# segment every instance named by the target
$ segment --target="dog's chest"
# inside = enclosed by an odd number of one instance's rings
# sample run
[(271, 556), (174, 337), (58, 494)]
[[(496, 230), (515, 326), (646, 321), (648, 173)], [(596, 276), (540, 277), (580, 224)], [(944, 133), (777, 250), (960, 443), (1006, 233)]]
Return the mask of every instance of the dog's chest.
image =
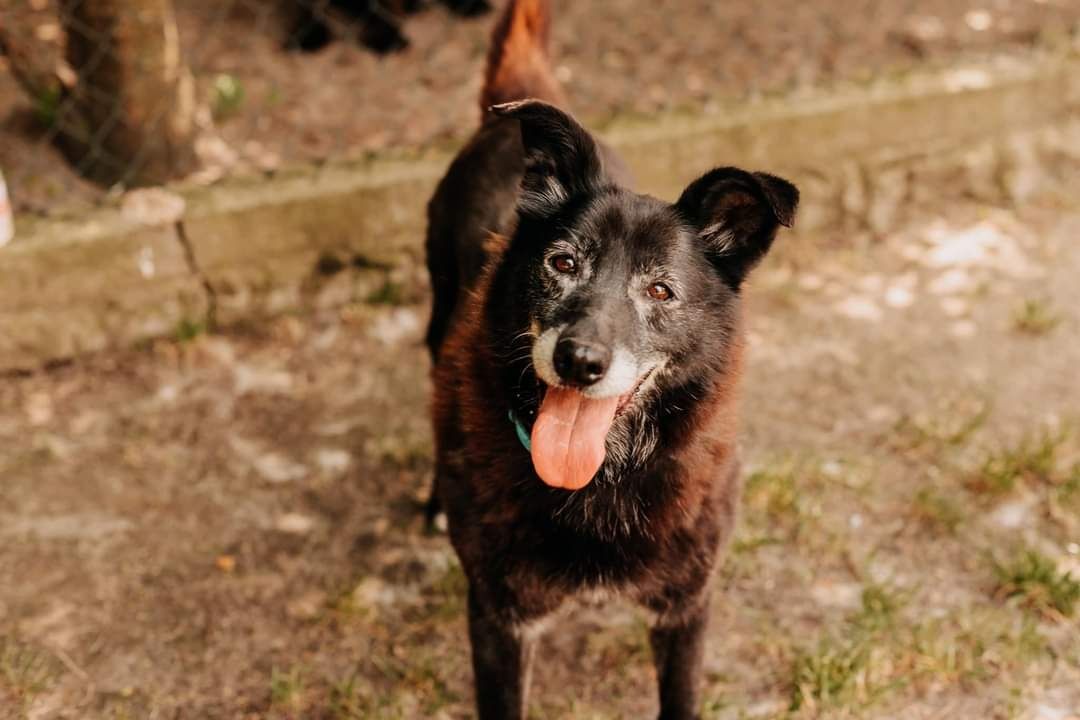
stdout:
[[(656, 614), (635, 601), (636, 588), (630, 585), (598, 584), (582, 588), (566, 596), (557, 609), (547, 614), (520, 624), (518, 630), (524, 635), (537, 635), (542, 634), (570, 619), (597, 625), (612, 625), (632, 621), (636, 616), (650, 626), (656, 622)], [(635, 609), (631, 610), (629, 606), (632, 602)]]

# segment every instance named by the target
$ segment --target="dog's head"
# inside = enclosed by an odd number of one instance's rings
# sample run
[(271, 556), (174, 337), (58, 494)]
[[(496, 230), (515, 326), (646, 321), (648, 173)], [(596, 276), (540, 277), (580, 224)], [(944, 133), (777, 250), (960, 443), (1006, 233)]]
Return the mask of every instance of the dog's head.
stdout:
[(532, 432), (533, 461), (542, 479), (557, 487), (580, 488), (592, 479), (612, 445), (633, 445), (635, 428), (646, 428), (651, 404), (665, 391), (720, 373), (732, 354), (740, 288), (749, 271), (768, 250), (780, 225), (791, 226), (798, 199), (797, 188), (779, 177), (727, 167), (712, 170), (688, 186), (674, 205), (620, 188), (607, 176), (598, 143), (565, 112), (537, 100), (496, 106), (494, 113), (519, 120), (526, 161), (518, 204), (519, 222), (501, 270), (504, 308), (495, 309), (518, 340), (505, 339), (523, 359), (522, 342), (529, 343), (527, 358), (540, 384), (536, 399), (540, 404)]

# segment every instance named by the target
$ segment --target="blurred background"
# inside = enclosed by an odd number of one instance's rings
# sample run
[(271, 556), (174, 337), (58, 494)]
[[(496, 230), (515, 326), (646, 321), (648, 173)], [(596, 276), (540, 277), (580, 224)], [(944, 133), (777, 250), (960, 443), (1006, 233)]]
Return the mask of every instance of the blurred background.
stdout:
[[(354, 158), (389, 148), (414, 148), (466, 139), (477, 119), (476, 102), (492, 16), (469, 19), (488, 10), (487, 0), (369, 2), (273, 0), (84, 3), (46, 0), (8, 0), (2, 30), (6, 57), (0, 81), (0, 106), (6, 110), (0, 130), (0, 158), (16, 209), (36, 212), (97, 203), (110, 188), (158, 183), (195, 174), (198, 181), (212, 181), (231, 173), (278, 170), (296, 164)], [(1013, 0), (997, 2), (928, 0), (751, 3), (684, 0), (672, 6), (619, 0), (605, 3), (565, 3), (554, 26), (552, 54), (559, 79), (567, 85), (575, 112), (596, 123), (624, 114), (646, 115), (660, 111), (717, 112), (723, 102), (842, 81), (861, 82), (966, 58), (1068, 43), (1080, 12), (1071, 0)]]
[[(431, 477), (428, 362), (421, 345), (428, 296), (421, 252), (425, 202), (456, 148), (473, 132), (487, 39), (501, 0), (0, 0), (0, 718), (464, 718), (472, 713), (462, 573), (444, 535), (426, 532), (420, 511)], [(646, 191), (668, 198), (711, 165), (737, 164), (790, 176), (804, 192), (801, 219), (757, 272), (749, 298), (751, 352), (743, 415), (747, 475), (743, 521), (717, 582), (703, 718), (1080, 718), (1080, 341), (1080, 0), (579, 1), (553, 0), (552, 64), (575, 113), (625, 155)], [(656, 713), (645, 621), (631, 606), (579, 608), (543, 643), (532, 698), (533, 717), (638, 718)]]

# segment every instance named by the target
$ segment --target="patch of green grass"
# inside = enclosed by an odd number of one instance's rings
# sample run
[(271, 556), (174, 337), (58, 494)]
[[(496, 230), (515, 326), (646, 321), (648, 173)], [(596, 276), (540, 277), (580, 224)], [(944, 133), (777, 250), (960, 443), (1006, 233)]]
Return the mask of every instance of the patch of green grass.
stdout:
[(741, 555), (753, 552), (762, 547), (773, 545), (780, 545), (784, 544), (784, 540), (769, 536), (757, 536), (744, 539), (742, 538), (736, 538), (732, 543), (730, 552), (736, 555)]
[(1010, 493), (1023, 483), (1035, 485), (1058, 484), (1059, 480), (1056, 476), (1056, 458), (1058, 450), (1065, 440), (1064, 433), (1044, 430), (1037, 435), (1023, 438), (1018, 444), (990, 454), (983, 462), (980, 468), (966, 483), (969, 490), (977, 493), (998, 496)]
[(845, 640), (830, 638), (823, 640), (810, 652), (802, 652), (797, 655), (792, 667), (792, 693), (790, 703), (791, 711), (806, 708), (813, 710), (823, 707), (866, 703), (870, 698), (866, 695), (869, 689), (866, 677), (870, 667), (871, 647), (866, 636), (859, 635)]
[[(994, 672), (991, 663), (997, 661), (1005, 664), (1007, 659), (1015, 656), (1012, 639), (999, 621), (993, 623), (977, 622), (970, 617), (967, 610), (961, 610), (951, 617), (933, 619), (918, 623), (910, 629), (894, 656), (896, 671), (913, 683), (938, 685), (971, 683), (992, 679)], [(994, 636), (1000, 630), (1005, 634)]]
[(1061, 472), (1058, 486), (1061, 491), (1066, 494), (1080, 492), (1080, 448), (1077, 448), (1072, 456), (1076, 459), (1068, 469)]
[(432, 462), (434, 451), (430, 437), (405, 430), (394, 434), (389, 434), (369, 440), (365, 448), (366, 452), (381, 465), (401, 470), (418, 470), (425, 467)]
[(399, 659), (388, 653), (371, 657), (370, 662), (372, 669), (365, 676), (379, 684), (385, 683), (393, 689), (388, 692), (375, 690), (366, 697), (362, 695), (358, 698), (358, 705), (364, 709), (358, 717), (368, 720), (397, 718), (434, 717), (449, 705), (460, 703), (463, 699), (443, 680), (447, 673), (446, 657), (426, 654), (422, 648), (416, 648), (407, 661)]
[(741, 553), (766, 545), (788, 543), (797, 539), (806, 541), (801, 550), (812, 552), (839, 552), (841, 548), (837, 545), (842, 539), (837, 526), (823, 526), (821, 521), (825, 511), (826, 497), (825, 486), (833, 481), (842, 482), (838, 476), (826, 475), (819, 460), (801, 455), (770, 460), (753, 471), (747, 477), (744, 490), (744, 522), (741, 522), (737, 542)]
[(890, 664), (877, 657), (887, 652), (887, 639), (892, 639), (905, 599), (897, 589), (881, 584), (867, 584), (862, 591), (860, 608), (848, 617), (841, 632), (825, 636), (812, 650), (797, 652), (792, 669), (790, 710), (808, 709), (814, 711), (830, 707), (862, 705), (872, 702), (896, 683), (888, 674)]
[(208, 325), (205, 321), (183, 318), (177, 324), (175, 331), (175, 338), (177, 342), (184, 343), (190, 342), (207, 333), (208, 329)]
[(720, 717), (723, 712), (732, 706), (728, 701), (723, 698), (715, 698), (707, 697), (703, 700), (702, 707), (702, 718), (710, 718)]
[(912, 514), (925, 528), (953, 536), (965, 518), (964, 513), (957, 503), (951, 499), (930, 488), (922, 488), (916, 494), (912, 502)]
[(420, 660), (407, 676), (407, 682), (414, 687), (418, 695), (422, 696), (423, 717), (433, 717), (441, 710), (448, 705), (458, 702), (461, 698), (445, 683), (445, 668), (443, 664), (434, 658), (428, 657)]
[(430, 611), (436, 619), (447, 621), (455, 621), (464, 616), (466, 609), (465, 605), (468, 588), (467, 579), (460, 565), (455, 560), (430, 586), (426, 594), (428, 599)]
[[(359, 671), (337, 681), (329, 679), (319, 685), (323, 703), (304, 707), (302, 712), (287, 717), (322, 718), (329, 720), (403, 720), (410, 718), (446, 717), (445, 711), (449, 706), (462, 704), (463, 699), (445, 685), (438, 677), (446, 673), (446, 668), (431, 657), (418, 656), (415, 652), (407, 663), (392, 659), (382, 663), (373, 658), (375, 671)], [(385, 687), (379, 683), (379, 675), (386, 682)]]
[(370, 575), (364, 574), (361, 578), (342, 588), (328, 603), (328, 607), (343, 618), (347, 617), (362, 623), (367, 623), (377, 620), (385, 606), (385, 593), (393, 591), (389, 585), (376, 575)]
[(265, 100), (267, 107), (274, 107), (280, 104), (284, 99), (284, 94), (280, 86), (275, 83), (274, 82), (266, 93)]
[(272, 706), (287, 707), (294, 707), (301, 704), (306, 684), (303, 672), (299, 667), (293, 667), (285, 673), (275, 666), (271, 671), (270, 686), (270, 698)]
[(584, 655), (606, 670), (620, 673), (629, 672), (631, 668), (640, 662), (648, 663), (651, 658), (651, 648), (649, 638), (649, 625), (640, 617), (631, 622), (617, 624), (590, 632), (586, 638)]
[(245, 90), (240, 80), (231, 74), (223, 73), (214, 77), (213, 88), (212, 111), (215, 118), (223, 119), (236, 113), (243, 104), (245, 97)]
[(34, 98), (34, 114), (38, 121), (47, 128), (51, 128), (55, 126), (59, 118), (63, 95), (61, 87), (57, 85), (46, 88)]
[(20, 713), (26, 711), (33, 699), (47, 688), (55, 674), (50, 662), (46, 657), (27, 646), (10, 639), (0, 637), (0, 706), (17, 708)]
[(899, 616), (905, 600), (897, 591), (874, 585), (864, 591), (862, 607), (807, 650), (798, 652), (792, 665), (790, 710), (801, 711), (800, 716), (852, 716), (908, 687), (920, 694), (933, 687), (937, 693), (947, 686), (962, 688), (965, 693), (982, 692), (975, 684), (1005, 685), (1018, 673), (1027, 673), (1038, 659), (1049, 657), (1047, 643), (1030, 617), (1019, 621), (1001, 608), (957, 608), (945, 616), (926, 619), (920, 612), (912, 623)]
[(1053, 309), (1051, 303), (1046, 299), (1030, 298), (1025, 300), (1013, 311), (1013, 327), (1020, 332), (1031, 335), (1043, 335), (1054, 329), (1061, 322), (1061, 317)]
[(401, 284), (388, 278), (380, 287), (368, 295), (366, 302), (373, 305), (385, 305), (398, 306), (404, 304), (406, 301), (404, 289)]
[(1067, 506), (1072, 506), (1080, 501), (1080, 462), (1075, 464), (1064, 478), (1061, 483), (1057, 485), (1054, 495), (1054, 500), (1059, 504)]
[(1028, 550), (1006, 564), (995, 561), (993, 567), (996, 580), (994, 594), (999, 597), (1016, 598), (1023, 606), (1047, 619), (1058, 619), (1072, 616), (1080, 599), (1080, 583), (1067, 572), (1063, 573), (1058, 570), (1053, 560), (1034, 550)]
[(976, 431), (983, 427), (991, 414), (992, 408), (991, 403), (981, 398), (965, 398), (944, 404), (929, 412), (901, 417), (895, 426), (896, 434), (905, 439), (908, 447), (939, 446), (950, 446), (954, 447), (964, 445)]
[(145, 709), (141, 712), (137, 709), (132, 708), (130, 702), (122, 698), (110, 698), (107, 702), (107, 714), (103, 716), (111, 720), (136, 720), (137, 718), (146, 717)]
[(575, 720), (616, 720), (623, 717), (605, 706), (604, 700), (586, 700), (579, 698), (573, 698), (560, 700), (551, 698), (539, 698), (540, 705), (529, 712), (528, 720), (546, 720), (550, 718), (571, 718)]
[(898, 614), (905, 603), (905, 598), (897, 589), (879, 584), (870, 584), (865, 587), (861, 595), (861, 609), (851, 620), (852, 624), (860, 630), (867, 632), (877, 632), (891, 627), (895, 624)]
[(799, 495), (796, 485), (798, 470), (797, 464), (790, 459), (766, 465), (754, 471), (746, 480), (745, 493), (747, 505), (762, 512), (770, 519), (776, 521), (793, 518), (799, 514)]
[(897, 679), (890, 676), (891, 663), (887, 657), (900, 612), (906, 600), (898, 590), (881, 584), (869, 584), (863, 588), (860, 609), (847, 618), (843, 631), (820, 640), (813, 649), (796, 654), (792, 669), (790, 710), (806, 709), (815, 710), (829, 707), (863, 705), (872, 702), (897, 683)]
[(329, 715), (334, 720), (357, 720), (368, 717), (367, 703), (361, 701), (358, 692), (356, 674), (331, 685), (329, 699)]

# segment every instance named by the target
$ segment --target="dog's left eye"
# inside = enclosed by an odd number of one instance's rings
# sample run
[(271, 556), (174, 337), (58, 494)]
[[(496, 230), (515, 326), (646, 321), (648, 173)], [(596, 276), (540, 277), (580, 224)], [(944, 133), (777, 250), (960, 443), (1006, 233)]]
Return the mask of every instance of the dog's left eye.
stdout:
[(673, 291), (666, 285), (662, 283), (653, 283), (647, 290), (648, 295), (654, 300), (661, 302), (671, 300), (674, 296)]
[(553, 269), (562, 274), (573, 274), (577, 272), (577, 264), (575, 259), (570, 254), (560, 254), (551, 258), (549, 262)]

